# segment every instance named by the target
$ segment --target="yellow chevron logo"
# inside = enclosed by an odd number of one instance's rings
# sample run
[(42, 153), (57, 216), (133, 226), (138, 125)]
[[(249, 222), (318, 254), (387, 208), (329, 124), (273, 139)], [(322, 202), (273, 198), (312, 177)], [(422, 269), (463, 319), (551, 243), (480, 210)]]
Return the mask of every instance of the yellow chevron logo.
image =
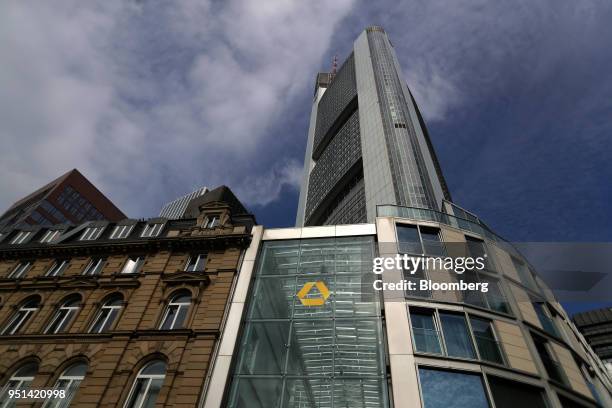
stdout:
[[(304, 306), (322, 306), (330, 295), (329, 289), (327, 287), (324, 282), (320, 281), (310, 282), (305, 283), (301, 290), (296, 294), (299, 299)], [(314, 286), (319, 290), (321, 297), (309, 298), (305, 298)]]

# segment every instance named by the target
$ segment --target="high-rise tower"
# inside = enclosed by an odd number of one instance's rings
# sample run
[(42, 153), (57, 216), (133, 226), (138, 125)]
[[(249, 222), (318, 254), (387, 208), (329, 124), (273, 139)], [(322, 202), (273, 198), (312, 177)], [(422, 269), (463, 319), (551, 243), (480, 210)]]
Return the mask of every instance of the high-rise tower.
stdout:
[(414, 99), (404, 81), (392, 44), (381, 27), (369, 27), (355, 41), (352, 52), (335, 75), (319, 73), (316, 81), (296, 226), (373, 222), (376, 215), (376, 204), (390, 204), (441, 210), (443, 200), (451, 199), (423, 120)]

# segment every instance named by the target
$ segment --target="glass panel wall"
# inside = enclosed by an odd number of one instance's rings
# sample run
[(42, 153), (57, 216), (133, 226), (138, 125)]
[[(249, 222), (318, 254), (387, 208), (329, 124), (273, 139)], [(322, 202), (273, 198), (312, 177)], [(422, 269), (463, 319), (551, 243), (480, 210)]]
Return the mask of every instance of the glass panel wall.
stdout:
[(314, 407), (388, 407), (387, 391), (379, 298), (372, 288), (372, 260), (374, 248), (373, 237), (349, 237), (295, 241), (267, 241), (262, 244), (247, 313), (228, 399), (228, 406), (256, 408), (281, 407), (299, 408)]

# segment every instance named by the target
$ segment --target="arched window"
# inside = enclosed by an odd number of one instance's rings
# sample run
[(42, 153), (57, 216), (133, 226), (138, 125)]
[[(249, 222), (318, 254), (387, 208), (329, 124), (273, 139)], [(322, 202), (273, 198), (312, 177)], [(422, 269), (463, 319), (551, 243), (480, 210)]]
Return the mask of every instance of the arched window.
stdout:
[(19, 332), (19, 331), (31, 317), (39, 308), (40, 299), (38, 296), (29, 298), (24, 302), (22, 304), (9, 320), (5, 327), (3, 329), (1, 333), (3, 335), (11, 335)]
[(160, 360), (155, 360), (150, 362), (141, 369), (137, 376), (126, 401), (124, 408), (140, 408), (153, 407), (164, 381), (166, 369), (166, 363)]
[(15, 407), (15, 399), (9, 397), (9, 390), (28, 390), (38, 370), (38, 364), (33, 361), (22, 366), (14, 372), (2, 389), (0, 393), (0, 407), (4, 408)]
[(102, 305), (89, 331), (91, 333), (100, 333), (108, 331), (113, 327), (114, 323), (121, 311), (123, 301), (121, 295), (114, 295), (105, 301)]
[(57, 310), (46, 329), (45, 333), (49, 334), (58, 333), (66, 331), (78, 312), (81, 299), (77, 296), (65, 300)]
[(172, 297), (166, 309), (160, 326), (160, 330), (170, 330), (183, 328), (191, 302), (191, 293), (184, 291), (182, 291)]
[(88, 366), (83, 362), (79, 362), (68, 367), (61, 375), (55, 383), (54, 390), (62, 390), (65, 392), (64, 397), (60, 397), (48, 399), (43, 406), (45, 408), (66, 408), (70, 406), (70, 403), (77, 391), (81, 382), (85, 377)]

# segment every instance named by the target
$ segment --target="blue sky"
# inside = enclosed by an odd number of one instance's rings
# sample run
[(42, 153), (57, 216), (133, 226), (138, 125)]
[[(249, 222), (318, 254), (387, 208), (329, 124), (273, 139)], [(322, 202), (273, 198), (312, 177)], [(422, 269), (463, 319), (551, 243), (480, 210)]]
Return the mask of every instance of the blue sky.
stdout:
[(359, 32), (369, 25), (383, 25), (394, 44), (407, 81), (425, 118), (455, 202), (474, 212), (507, 239), (517, 241), (610, 241), (612, 237), (612, 120), (612, 24), (612, 3), (592, 0), (576, 2), (540, 1), (374, 1), (179, 1), (173, 2), (131, 1), (82, 2), (77, 0), (50, 2), (4, 1), (0, 6), (0, 136), (3, 147), (0, 152), (0, 207), (6, 208), (16, 199), (72, 167), (77, 167), (131, 217), (155, 216), (163, 203), (198, 186), (228, 184), (266, 226), (290, 226), (294, 222), (315, 72), (329, 69), (334, 53), (344, 60)]

